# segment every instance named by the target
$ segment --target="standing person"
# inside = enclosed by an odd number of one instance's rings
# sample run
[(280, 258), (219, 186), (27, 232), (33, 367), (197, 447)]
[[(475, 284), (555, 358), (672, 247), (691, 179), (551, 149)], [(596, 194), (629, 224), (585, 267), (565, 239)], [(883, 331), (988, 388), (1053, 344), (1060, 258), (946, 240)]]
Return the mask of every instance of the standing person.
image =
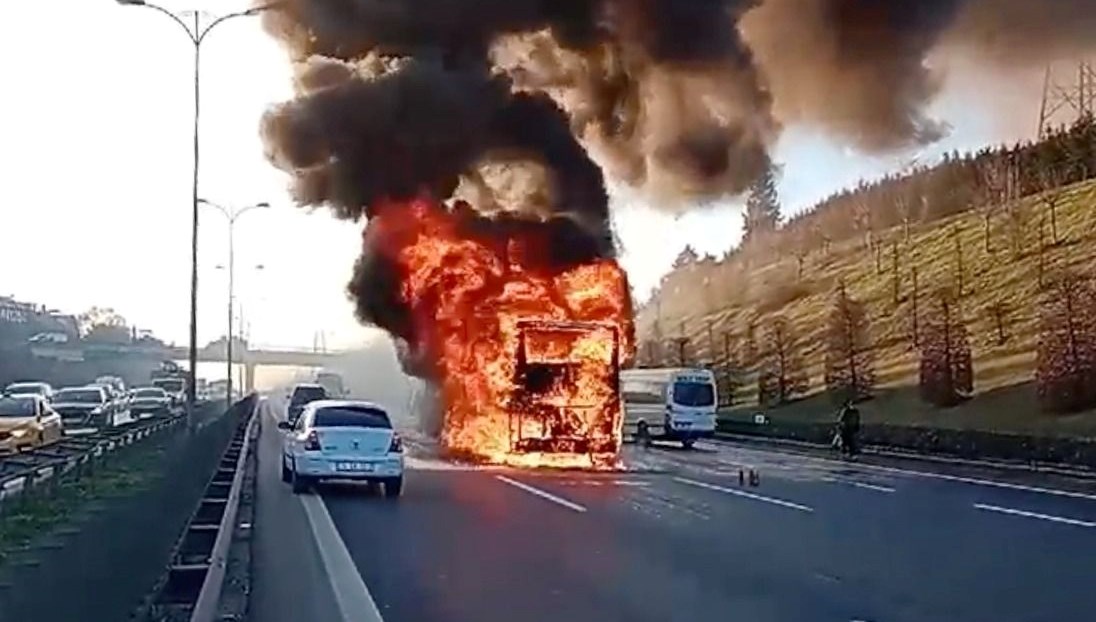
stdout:
[(838, 430), (842, 453), (847, 456), (852, 457), (859, 453), (858, 437), (860, 430), (860, 413), (851, 400), (848, 400), (841, 409), (838, 420)]

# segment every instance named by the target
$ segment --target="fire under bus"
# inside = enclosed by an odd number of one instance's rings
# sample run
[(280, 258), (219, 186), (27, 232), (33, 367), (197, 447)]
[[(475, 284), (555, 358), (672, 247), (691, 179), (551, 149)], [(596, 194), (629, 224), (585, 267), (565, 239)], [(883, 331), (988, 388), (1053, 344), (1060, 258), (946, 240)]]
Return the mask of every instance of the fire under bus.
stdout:
[(510, 428), (510, 451), (515, 454), (530, 453), (588, 455), (593, 466), (608, 466), (615, 464), (620, 449), (622, 424), (622, 405), (619, 393), (620, 335), (616, 325), (595, 322), (522, 320), (517, 323), (518, 334), (513, 387), (507, 405)]

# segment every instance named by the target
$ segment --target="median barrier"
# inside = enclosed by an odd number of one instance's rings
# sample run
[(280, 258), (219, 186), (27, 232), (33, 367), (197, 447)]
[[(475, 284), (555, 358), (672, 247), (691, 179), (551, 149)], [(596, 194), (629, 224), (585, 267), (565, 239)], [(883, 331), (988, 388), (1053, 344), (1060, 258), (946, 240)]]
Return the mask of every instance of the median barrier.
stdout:
[[(217, 468), (239, 425), (242, 412), (251, 413), (255, 398), (249, 398), (225, 412), (223, 405), (210, 405), (199, 420), (208, 424), (188, 430), (183, 418), (170, 428), (172, 433), (154, 434), (131, 452), (120, 453), (115, 450), (111, 465), (134, 465), (143, 470), (136, 479), (141, 483), (65, 510), (73, 512), (47, 534), (43, 534), (18, 558), (0, 566), (0, 620), (35, 620), (41, 622), (70, 622), (74, 620), (128, 620), (165, 573), (165, 560), (170, 558), (197, 505), (210, 484), (210, 472)], [(98, 442), (93, 450), (109, 455), (107, 442)], [(98, 486), (99, 478), (91, 477), (88, 485)], [(131, 476), (135, 472), (126, 470), (122, 476)]]

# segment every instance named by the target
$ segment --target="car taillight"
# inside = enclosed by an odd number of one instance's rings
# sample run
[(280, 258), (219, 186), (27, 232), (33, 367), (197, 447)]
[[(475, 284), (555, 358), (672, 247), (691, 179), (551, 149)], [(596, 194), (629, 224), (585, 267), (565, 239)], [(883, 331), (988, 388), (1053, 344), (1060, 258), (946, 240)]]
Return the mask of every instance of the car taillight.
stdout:
[(307, 451), (317, 451), (321, 450), (320, 440), (318, 435), (316, 431), (312, 431), (308, 436), (305, 443), (304, 449)]
[(402, 451), (402, 439), (397, 433), (393, 433), (393, 435), (388, 452), (401, 453)]

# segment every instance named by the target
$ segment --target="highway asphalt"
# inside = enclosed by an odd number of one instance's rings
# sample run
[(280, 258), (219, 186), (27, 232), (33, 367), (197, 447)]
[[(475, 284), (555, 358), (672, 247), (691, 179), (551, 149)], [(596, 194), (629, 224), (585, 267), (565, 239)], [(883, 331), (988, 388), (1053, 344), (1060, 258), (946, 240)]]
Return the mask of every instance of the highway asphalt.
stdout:
[[(412, 442), (403, 498), (393, 501), (357, 486), (332, 485), (313, 495), (294, 496), (278, 477), (280, 407), (274, 402), (265, 406), (256, 519), (252, 619), (260, 621), (511, 622), (707, 621), (1052, 622), (1093, 620), (1096, 610), (1096, 483), (909, 461), (843, 462), (827, 458), (709, 441), (688, 452), (671, 446), (626, 449), (626, 473), (550, 473), (455, 466), (429, 458)], [(739, 484), (739, 470), (758, 473), (759, 485)]]

